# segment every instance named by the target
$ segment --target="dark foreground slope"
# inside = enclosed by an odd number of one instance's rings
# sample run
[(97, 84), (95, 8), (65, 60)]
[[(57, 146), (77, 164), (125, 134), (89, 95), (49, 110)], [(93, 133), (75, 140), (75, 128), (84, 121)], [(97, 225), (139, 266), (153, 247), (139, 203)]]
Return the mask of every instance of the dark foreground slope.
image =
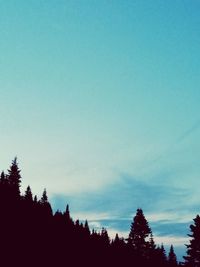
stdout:
[(58, 211), (54, 213), (48, 200), (46, 191), (45, 189), (40, 200), (32, 196), (31, 188), (29, 186), (23, 196), (20, 192), (21, 177), (16, 158), (12, 164), (6, 175), (2, 172), (0, 180), (0, 266), (18, 266), (27, 267), (32, 266), (39, 267), (54, 266), (58, 267), (71, 266), (85, 266), (89, 267), (108, 266), (124, 267), (128, 266), (137, 267), (177, 267), (176, 257), (172, 246), (168, 257), (167, 257), (163, 246), (159, 247), (155, 245), (152, 233), (150, 228), (141, 209), (138, 209), (132, 223), (129, 238), (126, 240), (117, 236), (111, 241), (105, 228), (98, 232), (89, 229), (88, 222), (82, 223), (71, 219), (68, 204), (64, 212)]

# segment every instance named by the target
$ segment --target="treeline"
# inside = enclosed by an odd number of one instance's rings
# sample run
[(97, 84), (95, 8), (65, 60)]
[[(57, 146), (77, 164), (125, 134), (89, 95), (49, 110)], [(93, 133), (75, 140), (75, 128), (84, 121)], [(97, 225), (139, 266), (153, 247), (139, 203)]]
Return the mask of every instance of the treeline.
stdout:
[(131, 225), (129, 235), (127, 239), (121, 238), (116, 234), (115, 238), (111, 240), (105, 228), (98, 232), (89, 228), (87, 220), (83, 223), (78, 220), (75, 221), (71, 218), (68, 204), (64, 212), (59, 211), (53, 212), (45, 189), (40, 200), (37, 196), (33, 196), (29, 185), (23, 195), (20, 191), (21, 177), (16, 157), (10, 167), (7, 174), (1, 172), (0, 183), (0, 266), (24, 266), (28, 267), (33, 266), (40, 267), (53, 266), (57, 267), (72, 266), (85, 266), (89, 267), (104, 266), (127, 267), (125, 266), (140, 267), (176, 267), (180, 265), (191, 267), (200, 267), (200, 218), (198, 215), (194, 220), (194, 225), (190, 225), (191, 231), (191, 241), (187, 248), (187, 255), (184, 263), (178, 263), (172, 244), (168, 256), (163, 245), (159, 246), (155, 244), (152, 231), (143, 213), (142, 209), (138, 209)]

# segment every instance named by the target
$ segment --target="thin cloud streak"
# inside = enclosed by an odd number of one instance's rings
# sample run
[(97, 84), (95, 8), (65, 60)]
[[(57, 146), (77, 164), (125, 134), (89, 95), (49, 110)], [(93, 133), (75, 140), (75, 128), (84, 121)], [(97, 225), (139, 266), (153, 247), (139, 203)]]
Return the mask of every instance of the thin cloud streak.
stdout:
[(199, 130), (200, 126), (200, 119), (196, 121), (197, 122), (193, 124), (192, 127), (188, 128), (178, 139), (177, 137), (176, 144), (178, 144), (183, 141), (187, 138), (190, 137), (191, 134), (198, 130)]
[(178, 145), (184, 141), (188, 138), (195, 132), (199, 130), (200, 126), (200, 120), (199, 118), (191, 127), (184, 131), (182, 135), (181, 135), (171, 144), (166, 148), (164, 152), (163, 152), (154, 159), (153, 160), (153, 161), (151, 162), (156, 163), (163, 159), (164, 157), (171, 156), (171, 153), (174, 148)]

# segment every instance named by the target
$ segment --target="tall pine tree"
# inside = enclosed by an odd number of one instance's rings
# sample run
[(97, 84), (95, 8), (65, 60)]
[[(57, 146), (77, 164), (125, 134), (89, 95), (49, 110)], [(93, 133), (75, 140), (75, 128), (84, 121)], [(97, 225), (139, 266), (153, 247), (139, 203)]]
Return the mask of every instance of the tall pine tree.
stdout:
[(13, 199), (19, 199), (20, 197), (20, 188), (21, 178), (20, 171), (18, 167), (17, 159), (15, 156), (14, 160), (13, 160), (9, 170), (8, 171), (8, 180), (10, 187)]
[(133, 248), (134, 252), (139, 256), (145, 256), (149, 247), (149, 243), (151, 235), (151, 230), (147, 221), (143, 213), (142, 209), (137, 209), (136, 216), (135, 216), (131, 225), (131, 229), (129, 235), (128, 242), (129, 246)]

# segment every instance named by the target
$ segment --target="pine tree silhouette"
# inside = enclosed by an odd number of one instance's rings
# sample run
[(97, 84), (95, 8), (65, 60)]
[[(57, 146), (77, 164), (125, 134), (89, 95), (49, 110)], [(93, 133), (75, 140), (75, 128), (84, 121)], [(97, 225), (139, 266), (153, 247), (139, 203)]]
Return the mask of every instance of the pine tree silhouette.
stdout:
[(172, 246), (171, 244), (170, 249), (168, 256), (168, 260), (169, 266), (173, 267), (177, 267), (178, 266), (177, 262), (177, 258), (175, 252), (174, 251), (173, 244)]
[(129, 235), (128, 242), (133, 248), (133, 249), (138, 255), (143, 256), (145, 252), (145, 251), (148, 247), (148, 242), (147, 238), (150, 238), (151, 232), (151, 230), (145, 217), (143, 213), (142, 209), (137, 209), (136, 216), (135, 216), (131, 225), (131, 229)]
[(0, 178), (0, 205), (5, 208), (5, 204), (4, 206), (3, 204), (9, 201), (10, 196), (10, 192), (8, 180), (7, 174), (6, 176), (4, 172), (2, 172)]
[(167, 258), (165, 249), (163, 244), (162, 243), (160, 248), (160, 246), (157, 247), (156, 252), (157, 253), (156, 260), (156, 265), (154, 266), (159, 267), (166, 267), (167, 265)]
[(10, 188), (12, 191), (12, 197), (16, 199), (19, 199), (20, 197), (20, 191), (21, 177), (20, 172), (21, 172), (18, 167), (17, 158), (15, 157), (9, 170), (8, 171), (8, 180), (10, 187)]
[(184, 256), (185, 261), (185, 265), (189, 267), (199, 267), (200, 265), (200, 216), (198, 215), (193, 219), (194, 223), (195, 224), (190, 225), (190, 228), (191, 234), (188, 234), (189, 237), (191, 237), (190, 244), (185, 246), (188, 248), (187, 249), (187, 256)]
[(1, 185), (5, 183), (6, 177), (4, 171), (1, 172), (0, 181)]
[(40, 202), (41, 204), (45, 204), (49, 202), (48, 201), (47, 193), (46, 189), (44, 189)]
[(33, 200), (32, 192), (30, 186), (28, 186), (25, 192), (24, 199), (29, 202), (32, 202)]

